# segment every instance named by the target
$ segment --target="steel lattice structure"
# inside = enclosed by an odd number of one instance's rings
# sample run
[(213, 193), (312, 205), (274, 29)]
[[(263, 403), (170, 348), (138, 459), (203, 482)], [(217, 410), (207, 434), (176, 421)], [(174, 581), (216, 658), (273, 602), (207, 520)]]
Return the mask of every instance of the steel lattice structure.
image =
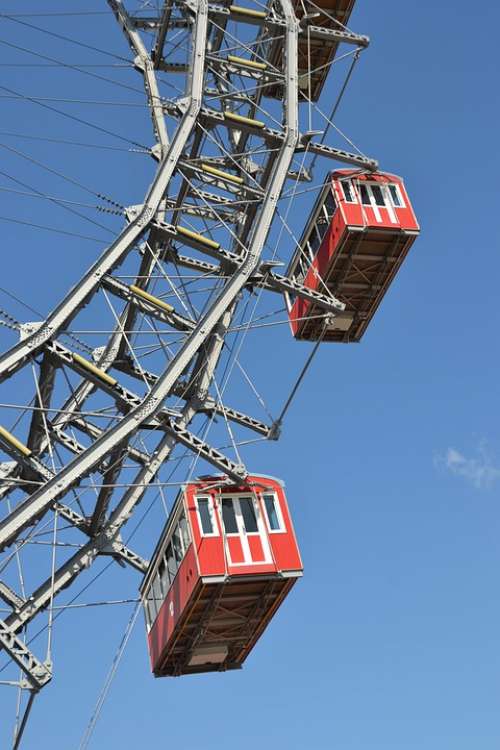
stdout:
[[(369, 43), (366, 37), (350, 32), (330, 13), (309, 2), (293, 4), (290, 0), (272, 0), (267, 7), (213, 4), (203, 0), (167, 1), (159, 17), (130, 15), (120, 0), (107, 0), (132, 51), (147, 96), (155, 140), (151, 153), (158, 163), (154, 179), (142, 202), (125, 210), (126, 220), (121, 232), (44, 321), (21, 325), (19, 341), (0, 357), (1, 381), (36, 375), (26, 441), (2, 427), (0, 443), (9, 460), (1, 464), (0, 549), (6, 570), (20, 546), (55, 516), (79, 534), (79, 547), (26, 597), (0, 581), (0, 598), (12, 611), (0, 621), (0, 646), (25, 674), (21, 685), (34, 695), (53, 677), (51, 661), (38, 658), (22, 638), (22, 630), (102, 554), (144, 573), (148, 562), (122, 541), (121, 531), (179, 445), (236, 482), (246, 476), (246, 467), (217, 448), (196, 427), (198, 418), (216, 418), (270, 440), (279, 436), (279, 423), (266, 423), (224, 402), (217, 378), (224, 364), (222, 355), (239, 310), (253, 292), (311, 298), (330, 317), (345, 307), (327, 291), (320, 294), (277, 272), (275, 262), (263, 252), (286, 184), (308, 179), (306, 159), (334, 160), (364, 170), (376, 170), (375, 160), (327, 145), (324, 131), (301, 130), (301, 117), (322, 88), (313, 67), (320, 50), (348, 44), (356, 54)], [(105, 308), (113, 322), (104, 344), (81, 356), (75, 338), (67, 335), (77, 320), (87, 321), (92, 309), (97, 318)], [(135, 342), (144, 325), (173, 334), (155, 354), (153, 370), (143, 366)], [(187, 271), (201, 283), (211, 280), (211, 289), (196, 308), (183, 292)], [(171, 75), (182, 93), (175, 99), (164, 96), (159, 74)], [(144, 33), (155, 33), (152, 52), (146, 46)], [(332, 60), (322, 58), (321, 66), (327, 73)], [(90, 415), (107, 416), (104, 427)], [(167, 291), (175, 304), (164, 301)]]

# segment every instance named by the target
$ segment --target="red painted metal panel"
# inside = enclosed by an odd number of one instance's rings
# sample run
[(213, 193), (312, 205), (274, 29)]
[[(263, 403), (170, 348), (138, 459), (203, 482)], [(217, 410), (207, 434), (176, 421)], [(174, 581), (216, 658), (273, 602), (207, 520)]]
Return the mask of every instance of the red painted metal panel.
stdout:
[[(321, 283), (321, 279), (325, 277), (332, 257), (335, 252), (342, 244), (345, 238), (347, 230), (345, 221), (341, 211), (337, 211), (334, 215), (331, 224), (324, 237), (313, 262), (307, 273), (303, 283), (308, 288), (322, 292), (326, 291)], [(294, 335), (298, 333), (312, 305), (309, 301), (297, 297), (293, 306), (290, 312), (290, 319)]]
[(302, 562), (285, 494), (281, 487), (277, 487), (276, 492), (285, 528), (285, 533), (277, 532), (271, 532), (269, 536), (273, 557), (276, 562), (276, 566), (279, 571), (283, 571), (302, 570)]
[(227, 537), (228, 561), (227, 559), (228, 570), (232, 573), (238, 571), (233, 571), (233, 566), (239, 565), (245, 562), (242, 544), (239, 536), (233, 535), (228, 535)]
[(226, 565), (224, 549), (222, 542), (221, 529), (218, 513), (214, 513), (214, 518), (218, 532), (216, 536), (202, 536), (200, 524), (196, 507), (196, 496), (211, 497), (213, 502), (215, 491), (211, 489), (206, 490), (205, 487), (212, 487), (213, 483), (200, 482), (188, 484), (186, 491), (186, 501), (193, 542), (195, 547), (200, 575), (205, 576), (224, 575), (226, 571)]
[(179, 568), (172, 584), (153, 624), (148, 636), (150, 658), (153, 671), (161, 660), (161, 656), (179, 620), (182, 616), (187, 603), (199, 579), (193, 546), (191, 543)]
[(251, 558), (252, 562), (267, 562), (266, 557), (263, 545), (259, 535), (250, 535), (247, 537), (249, 545)]

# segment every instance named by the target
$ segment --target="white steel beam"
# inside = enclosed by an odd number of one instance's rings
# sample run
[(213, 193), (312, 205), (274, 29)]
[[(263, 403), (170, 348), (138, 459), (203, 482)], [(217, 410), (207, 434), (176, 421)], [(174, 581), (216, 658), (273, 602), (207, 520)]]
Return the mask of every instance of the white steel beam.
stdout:
[(111, 271), (128, 253), (149, 227), (158, 210), (170, 179), (175, 170), (177, 162), (196, 123), (202, 100), (205, 45), (207, 22), (206, 2), (199, 0), (199, 7), (194, 25), (193, 73), (188, 102), (178, 128), (162, 159), (152, 184), (148, 191), (138, 215), (128, 224), (64, 299), (46, 319), (40, 327), (17, 344), (0, 357), (0, 380), (10, 377), (17, 370), (63, 327), (69, 327), (70, 322), (84, 304), (88, 303), (99, 287), (102, 277)]

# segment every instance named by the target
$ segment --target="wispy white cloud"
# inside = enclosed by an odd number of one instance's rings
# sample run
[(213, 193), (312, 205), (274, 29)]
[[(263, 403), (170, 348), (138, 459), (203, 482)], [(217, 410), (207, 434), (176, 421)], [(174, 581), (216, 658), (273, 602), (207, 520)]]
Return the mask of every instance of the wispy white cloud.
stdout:
[(500, 479), (500, 467), (499, 463), (494, 461), (487, 451), (486, 443), (482, 441), (477, 448), (477, 455), (474, 457), (468, 457), (452, 446), (448, 448), (444, 457), (438, 457), (437, 462), (452, 473), (463, 478), (472, 484), (476, 489), (483, 489), (491, 487), (496, 481)]

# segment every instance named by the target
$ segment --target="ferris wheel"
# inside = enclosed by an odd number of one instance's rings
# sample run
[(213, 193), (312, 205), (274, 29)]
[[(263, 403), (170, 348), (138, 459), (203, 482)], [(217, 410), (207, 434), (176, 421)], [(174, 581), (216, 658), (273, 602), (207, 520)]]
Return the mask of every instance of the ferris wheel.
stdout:
[[(352, 73), (369, 39), (347, 28), (354, 0), (249, 0), (243, 5), (192, 0), (130, 3), (108, 0), (108, 10), (96, 3), (95, 10), (0, 14), (10, 36), (3, 44), (17, 67), (17, 79), (0, 87), (3, 97), (21, 104), (35, 121), (15, 113), (0, 137), (4, 160), (2, 194), (12, 201), (32, 199), (48, 207), (47, 214), (16, 211), (3, 218), (38, 236), (56, 232), (55, 249), (38, 281), (40, 298), (22, 296), (22, 284), (4, 277), (0, 294), (1, 335), (0, 462), (0, 618), (1, 680), (15, 694), (14, 748), (19, 748), (34, 699), (59, 670), (53, 644), (56, 620), (91, 585), (96, 562), (135, 573), (145, 609), (153, 669), (157, 675), (238, 668), (302, 568), (281, 483), (253, 473), (252, 445), (278, 439), (284, 419), (316, 351), (323, 342), (359, 342), (419, 230), (401, 177), (378, 171), (378, 163), (361, 152), (333, 122)], [(203, 594), (182, 639), (175, 627), (155, 637), (154, 623), (161, 610), (174, 618), (173, 582), (198, 532), (206, 548), (219, 535), (220, 570), (207, 556)], [(230, 582), (236, 581), (249, 606), (236, 612), (244, 626), (231, 643), (226, 629), (203, 641)], [(284, 336), (308, 342), (286, 377), (273, 363), (273, 346)], [(67, 96), (59, 80), (47, 97), (40, 84), (56, 69), (67, 73)], [(119, 90), (126, 115), (93, 116), (116, 103), (108, 92)], [(141, 539), (150, 508), (161, 508), (166, 531), (156, 522)], [(280, 545), (276, 533), (290, 532), (288, 552)], [(137, 601), (129, 628), (142, 607)], [(252, 599), (241, 580), (252, 583)], [(105, 24), (107, 45), (98, 29)]]

